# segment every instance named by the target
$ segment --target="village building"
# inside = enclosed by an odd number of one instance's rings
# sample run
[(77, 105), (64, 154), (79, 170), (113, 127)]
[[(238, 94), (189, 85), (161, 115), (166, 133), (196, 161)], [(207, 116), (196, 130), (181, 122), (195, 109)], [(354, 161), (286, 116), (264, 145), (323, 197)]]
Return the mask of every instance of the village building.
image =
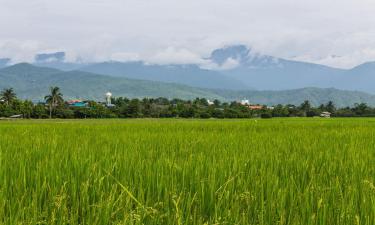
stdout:
[(207, 104), (210, 105), (214, 105), (214, 102), (207, 99)]
[(71, 100), (67, 101), (67, 103), (69, 106), (76, 107), (84, 107), (88, 106), (88, 103), (84, 101), (75, 99), (76, 100)]
[(240, 104), (243, 105), (250, 105), (250, 101), (246, 99), (242, 99), (244, 100), (241, 100)]
[(250, 105), (247, 107), (251, 110), (260, 110), (264, 109), (264, 106), (260, 105)]
[(331, 117), (331, 113), (329, 112), (322, 112), (320, 115), (320, 117), (326, 118), (330, 118)]

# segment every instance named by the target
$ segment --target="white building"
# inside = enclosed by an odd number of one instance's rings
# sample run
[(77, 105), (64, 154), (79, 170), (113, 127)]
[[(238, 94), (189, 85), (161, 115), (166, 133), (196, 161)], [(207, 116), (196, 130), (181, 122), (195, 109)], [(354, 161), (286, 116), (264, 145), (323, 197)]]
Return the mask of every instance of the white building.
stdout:
[(250, 105), (250, 101), (246, 99), (242, 99), (244, 100), (241, 100), (240, 104), (241, 102), (241, 105)]
[(114, 106), (111, 101), (112, 101), (112, 93), (108, 92), (106, 94), (106, 106), (109, 107), (113, 107)]
[(331, 113), (329, 112), (322, 112), (320, 115), (320, 117), (326, 118), (330, 118), (331, 117)]

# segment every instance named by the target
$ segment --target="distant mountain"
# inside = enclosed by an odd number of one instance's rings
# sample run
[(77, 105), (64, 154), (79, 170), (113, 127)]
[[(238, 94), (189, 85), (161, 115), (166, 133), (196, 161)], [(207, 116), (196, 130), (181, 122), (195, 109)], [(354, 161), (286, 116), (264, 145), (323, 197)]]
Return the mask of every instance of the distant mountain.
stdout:
[(130, 78), (135, 79), (149, 80), (182, 84), (202, 88), (217, 88), (238, 90), (239, 89), (249, 89), (249, 86), (245, 85), (233, 78), (223, 75), (216, 71), (202, 69), (197, 65), (149, 65), (142, 62), (129, 62), (125, 63), (119, 62), (106, 62), (89, 65), (78, 70), (89, 72), (113, 76)]
[(0, 58), (0, 68), (4, 68), (4, 67), (8, 66), (9, 62), (10, 64), (11, 59), (7, 58)]
[(45, 67), (52, 68), (64, 71), (80, 70), (79, 69), (88, 65), (88, 64), (77, 63), (63, 62), (42, 62), (36, 63), (36, 62), (32, 64), (39, 67)]
[[(46, 67), (53, 68), (64, 71), (80, 71), (104, 75), (121, 78), (144, 80), (178, 84), (201, 88), (228, 90), (282, 90), (299, 89), (307, 87), (328, 88), (333, 88), (345, 90), (360, 91), (375, 94), (375, 62), (369, 62), (358, 66), (350, 70), (334, 68), (317, 64), (288, 60), (267, 55), (262, 55), (243, 45), (234, 45), (214, 50), (209, 57), (205, 59), (208, 64), (202, 65), (152, 65), (145, 62), (111, 62), (89, 63), (78, 63), (66, 62), (65, 57), (65, 52), (43, 53), (36, 55), (34, 65), (41, 67)], [(0, 68), (7, 67), (11, 59), (0, 59)]]
[(237, 46), (230, 46), (213, 51), (209, 59), (220, 66), (224, 65), (228, 62), (236, 62), (237, 66), (233, 68), (220, 71), (222, 73), (237, 80), (241, 81), (245, 84), (259, 90), (267, 89), (268, 90), (280, 90), (300, 88), (313, 86), (322, 88), (335, 87), (336, 80), (340, 79), (344, 70), (338, 69), (316, 64), (295, 61), (287, 60), (270, 56), (258, 54), (253, 52), (245, 46), (241, 45)]
[(22, 63), (9, 67), (0, 70), (0, 89), (11, 87), (15, 89), (19, 97), (34, 100), (42, 100), (44, 96), (48, 93), (50, 86), (59, 86), (64, 94), (65, 98), (78, 98), (98, 100), (103, 100), (105, 92), (110, 91), (116, 96), (133, 97), (163, 97), (172, 98), (193, 99), (197, 97), (204, 97), (212, 99), (222, 99), (221, 96), (215, 94), (209, 91), (177, 84), (165, 83), (106, 76), (80, 71), (72, 71), (64, 72), (56, 69), (37, 67), (26, 63)]
[(79, 71), (63, 71), (51, 68), (46, 68), (34, 66), (26, 63), (24, 63), (0, 69), (0, 89), (12, 87), (21, 98), (39, 101), (48, 93), (50, 86), (59, 86), (61, 89), (66, 99), (75, 98), (89, 99), (101, 101), (104, 100), (104, 93), (111, 91), (117, 97), (141, 98), (146, 97), (165, 97), (170, 98), (193, 99), (199, 97), (203, 97), (211, 100), (216, 99), (223, 101), (238, 101), (242, 99), (249, 99), (252, 103), (257, 104), (275, 105), (278, 104), (292, 104), (299, 105), (305, 100), (309, 100), (312, 104), (317, 105), (331, 101), (335, 102), (336, 106), (349, 106), (355, 103), (366, 103), (375, 107), (375, 96), (361, 92), (353, 91), (344, 91), (331, 88), (324, 89), (318, 88), (307, 88), (291, 90), (277, 91), (242, 91), (228, 90), (206, 89), (191, 87), (185, 85), (132, 79), (102, 75)]
[(196, 87), (217, 89), (240, 90), (282, 90), (297, 89), (306, 87), (331, 88), (363, 91), (375, 94), (375, 62), (366, 63), (350, 70), (339, 69), (321, 65), (284, 59), (257, 53), (251, 49), (243, 45), (234, 45), (214, 50), (206, 60), (210, 62), (210, 69), (203, 69), (201, 65), (150, 65), (144, 62), (108, 62), (85, 64), (64, 62), (65, 53), (54, 53), (37, 55), (35, 65), (55, 68), (66, 71), (76, 70), (118, 77), (175, 83)]
[(354, 68), (350, 70), (345, 71), (342, 76), (342, 79), (338, 80), (337, 81), (337, 86), (344, 89), (355, 90), (359, 90), (371, 93), (375, 93), (375, 62), (368, 62)]

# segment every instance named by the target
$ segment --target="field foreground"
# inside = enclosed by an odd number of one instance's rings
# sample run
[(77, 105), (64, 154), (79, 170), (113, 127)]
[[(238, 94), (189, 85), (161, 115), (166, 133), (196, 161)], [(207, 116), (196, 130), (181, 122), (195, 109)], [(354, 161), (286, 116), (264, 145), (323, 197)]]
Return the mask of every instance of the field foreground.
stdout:
[(269, 120), (86, 120), (28, 121), (0, 122), (0, 224), (271, 224), (375, 224), (375, 119), (273, 119)]

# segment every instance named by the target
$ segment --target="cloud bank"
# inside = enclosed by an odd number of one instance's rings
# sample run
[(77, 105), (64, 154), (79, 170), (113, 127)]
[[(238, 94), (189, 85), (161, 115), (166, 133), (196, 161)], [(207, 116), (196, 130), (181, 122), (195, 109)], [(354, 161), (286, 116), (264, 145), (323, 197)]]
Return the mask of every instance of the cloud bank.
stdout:
[(296, 59), (339, 67), (348, 68), (363, 62), (375, 60), (375, 16), (375, 2), (371, 0), (282, 0), (238, 0), (234, 1), (222, 0), (152, 0), (64, 0), (0, 0), (0, 57), (10, 57), (15, 61), (32, 61), (35, 54), (47, 52), (67, 51), (66, 60), (73, 61), (79, 59), (86, 61), (115, 60), (147, 60), (153, 63), (196, 63), (207, 57), (213, 49), (230, 44), (244, 43), (265, 54), (291, 59)]

